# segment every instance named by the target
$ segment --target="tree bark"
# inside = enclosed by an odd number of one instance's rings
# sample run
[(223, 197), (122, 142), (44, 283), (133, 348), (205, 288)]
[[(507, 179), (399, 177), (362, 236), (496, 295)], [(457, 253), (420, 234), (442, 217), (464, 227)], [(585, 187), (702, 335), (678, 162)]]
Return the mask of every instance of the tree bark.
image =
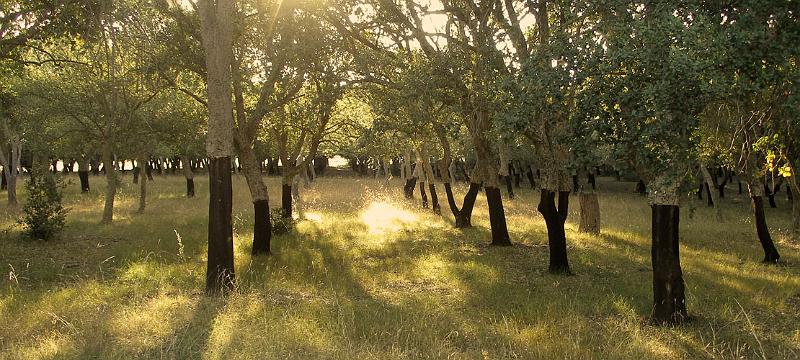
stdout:
[(233, 63), (233, 28), (236, 0), (199, 0), (198, 5), (198, 13), (200, 18), (202, 41), (205, 54), (207, 95), (209, 116), (206, 147), (208, 158), (209, 183), (208, 258), (206, 278), (206, 293), (213, 294), (224, 292), (233, 288), (235, 281), (233, 246), (231, 160), (233, 153), (233, 106), (231, 98), (232, 83), (231, 67)]
[(764, 212), (763, 197), (763, 185), (758, 181), (751, 181), (748, 185), (755, 222), (756, 232), (765, 254), (763, 261), (765, 263), (777, 263), (780, 258), (779, 254), (770, 235)]
[(700, 166), (700, 170), (703, 176), (706, 186), (707, 193), (709, 206), (713, 206), (715, 214), (717, 220), (721, 220), (722, 218), (721, 210), (719, 200), (714, 192), (709, 189), (713, 188), (718, 188), (717, 184), (711, 174), (705, 166), (701, 164)]
[(262, 178), (262, 176), (254, 150), (250, 145), (243, 145), (244, 139), (240, 139), (243, 135), (240, 130), (239, 136), (235, 142), (236, 148), (239, 155), (239, 161), (246, 180), (253, 204), (255, 217), (254, 220), (252, 254), (257, 255), (263, 254), (270, 255), (271, 233), (272, 226), (269, 214), (269, 202), (268, 189)]
[(568, 262), (565, 232), (565, 222), (567, 218), (568, 211), (569, 191), (558, 191), (558, 207), (556, 204), (556, 192), (542, 188), (540, 195), (540, 201), (537, 210), (542, 214), (547, 228), (549, 249), (549, 272), (556, 274), (571, 274), (571, 270)]
[(685, 300), (685, 288), (680, 264), (679, 249), (679, 216), (680, 210), (679, 206), (672, 204), (652, 204), (651, 208), (652, 216), (652, 245), (651, 252), (653, 272), (653, 281), (654, 303), (652, 321), (658, 324), (679, 324), (688, 317)]
[(292, 218), (292, 195), (291, 197), (292, 188), (291, 184), (284, 182), (282, 185), (282, 213), (283, 217), (288, 219)]
[(597, 193), (593, 191), (581, 191), (579, 195), (580, 215), (579, 232), (594, 234), (600, 234), (600, 211)]
[(209, 164), (209, 184), (210, 194), (208, 236), (208, 257), (206, 279), (206, 292), (213, 293), (229, 290), (234, 286), (235, 279), (233, 245), (233, 231), (231, 218), (232, 202), (231, 164), (230, 157), (211, 157)]
[(83, 157), (79, 163), (79, 169), (78, 174), (80, 182), (81, 192), (84, 193), (88, 193), (90, 190), (89, 175), (90, 167), (88, 158)]
[[(144, 213), (146, 207), (147, 185), (148, 180), (146, 177), (142, 177), (139, 186), (140, 184), (140, 189), (139, 206), (137, 210), (138, 213)], [(147, 157), (142, 157), (141, 159), (145, 159)]]
[(15, 207), (18, 205), (17, 194), (17, 184), (18, 174), (17, 172), (20, 166), (22, 147), (21, 139), (10, 131), (7, 126), (4, 126), (4, 132), (10, 145), (9, 153), (5, 153), (4, 148), (0, 148), (0, 164), (3, 165), (3, 173), (6, 184), (7, 196), (8, 201), (7, 202), (9, 207)]
[(191, 198), (195, 196), (194, 173), (192, 169), (190, 160), (188, 160), (188, 156), (184, 158), (187, 159), (182, 161), (182, 165), (184, 176), (186, 180), (187, 198)]
[(512, 244), (508, 233), (506, 219), (502, 202), (502, 198), (500, 189), (496, 187), (491, 187), (487, 186), (485, 189), (485, 193), (489, 209), (489, 214), (492, 239), (491, 245), (498, 246), (511, 246)]

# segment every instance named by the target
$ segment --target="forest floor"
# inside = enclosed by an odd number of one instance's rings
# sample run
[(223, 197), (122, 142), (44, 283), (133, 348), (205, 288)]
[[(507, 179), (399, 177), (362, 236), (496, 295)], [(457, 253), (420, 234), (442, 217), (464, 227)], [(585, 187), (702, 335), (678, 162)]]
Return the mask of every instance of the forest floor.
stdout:
[[(485, 197), (478, 196), (471, 230), (454, 230), (442, 188), (438, 192), (445, 216), (438, 216), (403, 198), (399, 179), (386, 188), (381, 180), (366, 178), (321, 178), (305, 194), (307, 220), (299, 222), (294, 233), (273, 238), (271, 257), (252, 258), (250, 254), (252, 206), (244, 179), (234, 176), (234, 219), (237, 290), (225, 297), (204, 296), (208, 192), (206, 176), (197, 176), (197, 198), (185, 198), (185, 182), (180, 176), (158, 176), (149, 185), (149, 206), (144, 214), (136, 214), (138, 189), (126, 174), (118, 200), (114, 225), (100, 226), (104, 179), (92, 176), (92, 193), (81, 195), (74, 175), (64, 197), (71, 210), (64, 233), (49, 243), (21, 237), (18, 214), (5, 206), (5, 193), (0, 193), (0, 358), (17, 359), (92, 358), (325, 359), (516, 359), (618, 359), (733, 358), (796, 359), (800, 357), (800, 243), (788, 236), (790, 205), (781, 192), (777, 209), (767, 209), (767, 219), (783, 260), (779, 265), (761, 265), (763, 253), (755, 237), (748, 202), (729, 187), (723, 206), (723, 221), (717, 221), (711, 209), (689, 196), (681, 214), (681, 255), (691, 321), (679, 327), (654, 327), (647, 322), (652, 300), (650, 253), (650, 211), (645, 198), (633, 193), (634, 184), (604, 178), (599, 182), (603, 235), (591, 236), (577, 233), (578, 199), (572, 195), (567, 230), (570, 262), (575, 276), (548, 275), (548, 249), (544, 223), (536, 210), (539, 194), (522, 185), (515, 200), (504, 199), (513, 247), (491, 248)], [(273, 207), (279, 207), (279, 177), (267, 178)], [(460, 203), (466, 188), (461, 184), (455, 188)]]

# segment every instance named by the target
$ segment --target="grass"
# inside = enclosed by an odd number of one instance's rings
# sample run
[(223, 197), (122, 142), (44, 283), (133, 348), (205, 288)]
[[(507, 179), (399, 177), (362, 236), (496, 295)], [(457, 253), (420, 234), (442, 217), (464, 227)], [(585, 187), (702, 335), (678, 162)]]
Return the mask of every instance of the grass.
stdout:
[[(530, 189), (517, 189), (517, 199), (505, 202), (513, 248), (489, 248), (488, 215), (483, 195), (477, 200), (472, 229), (453, 230), (451, 216), (440, 217), (403, 200), (398, 179), (387, 188), (376, 179), (322, 178), (305, 194), (307, 217), (293, 233), (273, 239), (273, 257), (250, 257), (252, 209), (245, 182), (237, 175), (234, 180), (234, 217), (237, 290), (224, 298), (203, 296), (207, 205), (207, 178), (197, 176), (197, 199), (184, 198), (184, 183), (181, 177), (162, 176), (149, 184), (150, 201), (145, 214), (135, 214), (137, 189), (125, 176), (113, 226), (100, 226), (103, 180), (92, 176), (92, 193), (81, 195), (74, 176), (65, 196), (71, 211), (63, 236), (49, 243), (22, 238), (15, 211), (0, 206), (0, 262), (4, 276), (0, 289), (0, 359), (112, 358), (256, 358), (407, 359), (430, 358), (481, 359), (547, 359), (800, 358), (800, 244), (788, 236), (790, 205), (781, 198), (778, 209), (767, 209), (767, 217), (784, 262), (776, 267), (758, 263), (763, 254), (755, 237), (746, 199), (739, 201), (731, 190), (723, 206), (724, 222), (718, 222), (704, 203), (688, 200), (681, 218), (681, 253), (691, 321), (680, 327), (653, 327), (647, 321), (651, 303), (651, 276), (649, 254), (649, 208), (643, 198), (632, 193), (633, 184), (602, 179), (600, 198), (603, 232), (599, 237), (577, 233), (578, 205), (574, 196), (567, 225), (570, 261), (576, 277), (548, 275), (545, 225), (535, 209), (539, 195)], [(267, 178), (273, 207), (278, 207), (279, 178)], [(456, 186), (457, 196), (463, 196), (464, 186)]]

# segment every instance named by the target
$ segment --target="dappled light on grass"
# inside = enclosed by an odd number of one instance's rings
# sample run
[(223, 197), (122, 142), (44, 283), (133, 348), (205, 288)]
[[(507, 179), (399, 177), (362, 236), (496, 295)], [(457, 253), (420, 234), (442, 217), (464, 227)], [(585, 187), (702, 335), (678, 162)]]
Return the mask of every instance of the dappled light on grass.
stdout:
[[(197, 176), (198, 197), (186, 199), (184, 178), (156, 176), (146, 214), (134, 215), (136, 190), (126, 178), (115, 224), (100, 227), (102, 178), (93, 179), (93, 195), (80, 194), (77, 185), (67, 189), (68, 225), (62, 237), (48, 244), (21, 238), (14, 214), (0, 206), (0, 260), (7, 278), (12, 266), (19, 281), (0, 288), (0, 358), (279, 358), (296, 359), (497, 358), (585, 358), (636, 359), (693, 358), (761, 358), (760, 341), (768, 358), (795, 358), (800, 353), (798, 251), (797, 242), (779, 242), (788, 264), (773, 267), (760, 264), (760, 245), (752, 236), (752, 225), (732, 215), (749, 213), (749, 205), (726, 204), (733, 220), (720, 223), (706, 221), (712, 210), (698, 207), (695, 219), (681, 224), (681, 249), (690, 312), (696, 319), (678, 328), (651, 327), (646, 320), (651, 308), (650, 211), (644, 198), (619, 191), (600, 191), (604, 231), (600, 236), (576, 233), (579, 206), (571, 206), (566, 229), (570, 260), (578, 276), (562, 277), (547, 274), (547, 232), (536, 207), (539, 192), (517, 188), (515, 200), (505, 202), (513, 248), (489, 247), (489, 225), (484, 194), (478, 196), (471, 229), (454, 229), (448, 210), (440, 216), (419, 207), (419, 198), (403, 200), (402, 181), (396, 178), (387, 189), (382, 180), (321, 177), (304, 195), (306, 221), (300, 221), (292, 232), (272, 238), (272, 257), (252, 257), (252, 206), (243, 177), (234, 176), (235, 252), (238, 289), (223, 297), (204, 297), (207, 211), (206, 177)], [(775, 227), (786, 228), (789, 218), (783, 202), (771, 216)], [(272, 198), (280, 198), (280, 177), (266, 177)], [(455, 184), (454, 194), (460, 203), (467, 185)], [(601, 190), (617, 183), (603, 180)]]
[(417, 215), (401, 208), (394, 204), (384, 201), (374, 201), (361, 213), (361, 219), (367, 227), (370, 234), (377, 235), (389, 233), (398, 231), (402, 229), (407, 225), (417, 221)]
[(317, 212), (306, 212), (304, 215), (304, 219), (313, 222), (319, 223), (323, 221), (323, 215)]

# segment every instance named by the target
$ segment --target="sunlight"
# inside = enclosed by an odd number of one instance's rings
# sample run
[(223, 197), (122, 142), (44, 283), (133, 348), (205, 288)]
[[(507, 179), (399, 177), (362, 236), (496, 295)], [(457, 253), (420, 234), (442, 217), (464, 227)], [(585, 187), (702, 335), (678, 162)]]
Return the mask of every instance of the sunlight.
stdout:
[(307, 212), (305, 213), (304, 214), (304, 219), (313, 222), (320, 223), (323, 221), (323, 217), (320, 213), (314, 212)]
[(365, 225), (367, 225), (370, 234), (381, 234), (389, 232), (393, 232), (401, 230), (407, 224), (417, 221), (417, 216), (412, 213), (387, 202), (378, 201), (372, 203), (363, 212), (361, 218)]

